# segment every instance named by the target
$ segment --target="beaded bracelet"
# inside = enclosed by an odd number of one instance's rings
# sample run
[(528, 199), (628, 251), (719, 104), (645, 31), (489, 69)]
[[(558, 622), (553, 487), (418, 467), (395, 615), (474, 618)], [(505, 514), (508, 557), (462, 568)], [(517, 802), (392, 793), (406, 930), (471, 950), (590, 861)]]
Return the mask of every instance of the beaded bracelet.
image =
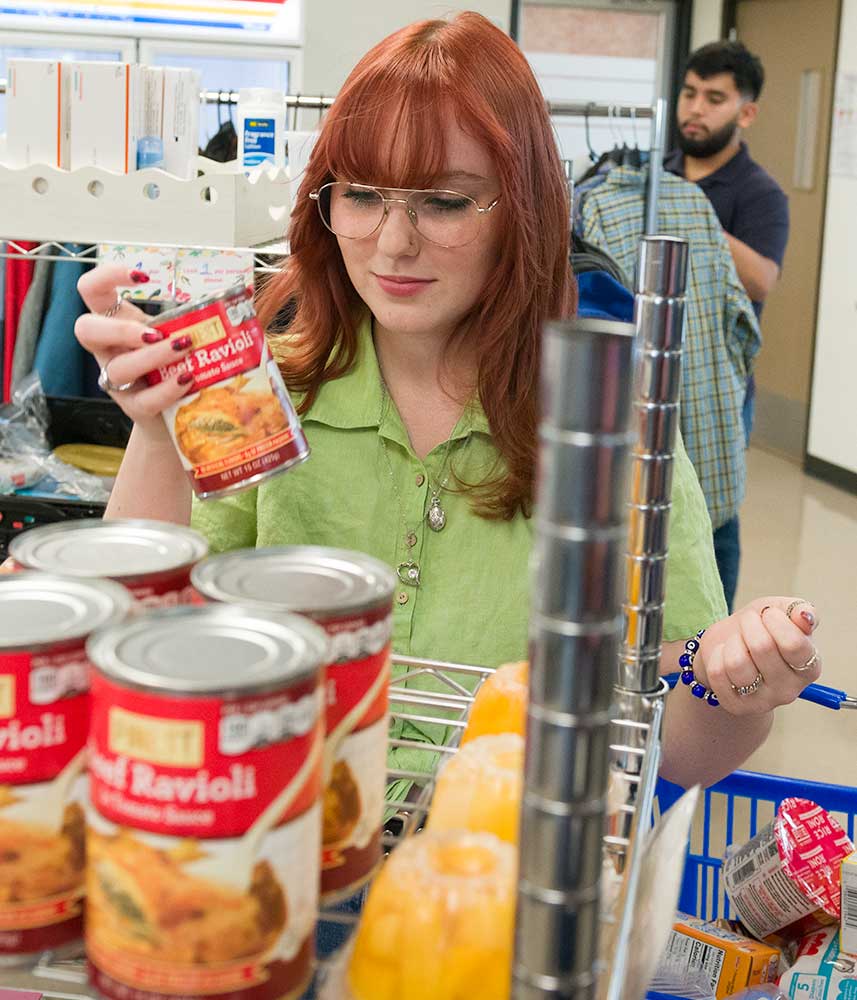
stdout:
[(685, 645), (685, 652), (679, 657), (679, 665), (681, 669), (681, 679), (682, 683), (691, 687), (691, 694), (696, 698), (705, 700), (710, 706), (715, 707), (719, 706), (719, 702), (714, 692), (697, 681), (693, 669), (693, 664), (696, 654), (700, 648), (700, 640), (705, 633), (705, 629), (698, 631), (694, 638), (688, 639)]

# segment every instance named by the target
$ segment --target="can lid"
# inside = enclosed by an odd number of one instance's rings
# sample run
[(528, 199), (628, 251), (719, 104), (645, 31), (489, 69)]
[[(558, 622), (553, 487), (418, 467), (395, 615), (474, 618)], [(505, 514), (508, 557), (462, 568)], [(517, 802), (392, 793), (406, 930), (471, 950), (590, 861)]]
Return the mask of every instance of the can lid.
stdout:
[(257, 692), (311, 676), (328, 660), (329, 644), (325, 632), (313, 622), (294, 614), (267, 612), (241, 606), (209, 605), (162, 610), (98, 632), (87, 643), (88, 656), (98, 671), (128, 686), (169, 693), (201, 696), (229, 692), (244, 693)]
[(128, 614), (132, 601), (130, 593), (118, 584), (101, 580), (83, 580), (40, 573), (22, 572), (0, 576), (0, 651), (34, 651), (62, 642), (84, 638), (96, 629), (118, 623)]
[(10, 555), (20, 564), (29, 569), (86, 577), (107, 577), (123, 579), (172, 570), (195, 563), (208, 553), (208, 544), (203, 536), (187, 527), (158, 521), (82, 519), (31, 529), (17, 536), (10, 545)]
[(229, 299), (240, 295), (250, 297), (247, 287), (239, 281), (224, 289), (164, 311), (148, 319), (149, 324), (155, 327), (186, 314), (194, 312), (216, 301)]
[(319, 546), (289, 546), (285, 547), (234, 551), (206, 559), (194, 568), (191, 579), (195, 588), (208, 599), (325, 617), (371, 609), (392, 600), (396, 579), (391, 568), (381, 561), (359, 552)]

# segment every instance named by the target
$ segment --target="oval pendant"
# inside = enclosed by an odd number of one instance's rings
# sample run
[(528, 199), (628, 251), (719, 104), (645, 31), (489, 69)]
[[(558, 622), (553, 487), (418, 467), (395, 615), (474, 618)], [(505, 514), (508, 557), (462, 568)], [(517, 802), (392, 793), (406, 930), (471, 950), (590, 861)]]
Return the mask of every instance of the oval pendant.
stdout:
[(427, 516), (428, 523), (431, 530), (436, 532), (442, 531), (446, 523), (446, 516), (441, 504), (439, 497), (436, 496), (432, 498), (430, 507)]

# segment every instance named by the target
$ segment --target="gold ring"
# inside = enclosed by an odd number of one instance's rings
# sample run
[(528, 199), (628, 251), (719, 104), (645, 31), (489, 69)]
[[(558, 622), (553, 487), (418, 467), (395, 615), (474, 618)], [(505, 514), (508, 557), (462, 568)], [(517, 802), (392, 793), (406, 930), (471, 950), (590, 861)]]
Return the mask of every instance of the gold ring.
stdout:
[(762, 617), (766, 611), (771, 609), (771, 605), (765, 605), (761, 610), (759, 614), (761, 619)]
[(764, 679), (761, 673), (757, 673), (757, 676), (751, 684), (741, 686), (731, 685), (733, 691), (741, 697), (746, 697), (755, 694), (764, 680)]
[(797, 607), (802, 604), (808, 604), (812, 603), (802, 599), (797, 599), (799, 600), (792, 601), (788, 606), (786, 610), (786, 617), (790, 618), (793, 610)]
[(814, 648), (813, 654), (810, 658), (804, 665), (799, 667), (788, 663), (788, 665), (794, 672), (801, 673), (809, 671), (813, 669), (817, 663), (819, 658), (818, 650)]

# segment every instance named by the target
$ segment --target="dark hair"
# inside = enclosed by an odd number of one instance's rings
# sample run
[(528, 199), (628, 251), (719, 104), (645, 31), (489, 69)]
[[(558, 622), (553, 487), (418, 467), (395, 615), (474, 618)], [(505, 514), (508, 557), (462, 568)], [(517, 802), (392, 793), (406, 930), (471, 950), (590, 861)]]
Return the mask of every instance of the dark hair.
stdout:
[(737, 90), (744, 97), (754, 101), (758, 99), (764, 85), (764, 70), (760, 58), (749, 51), (742, 43), (734, 41), (717, 41), (705, 45), (691, 54), (684, 72), (692, 71), (704, 80), (721, 73), (729, 73), (733, 76)]

